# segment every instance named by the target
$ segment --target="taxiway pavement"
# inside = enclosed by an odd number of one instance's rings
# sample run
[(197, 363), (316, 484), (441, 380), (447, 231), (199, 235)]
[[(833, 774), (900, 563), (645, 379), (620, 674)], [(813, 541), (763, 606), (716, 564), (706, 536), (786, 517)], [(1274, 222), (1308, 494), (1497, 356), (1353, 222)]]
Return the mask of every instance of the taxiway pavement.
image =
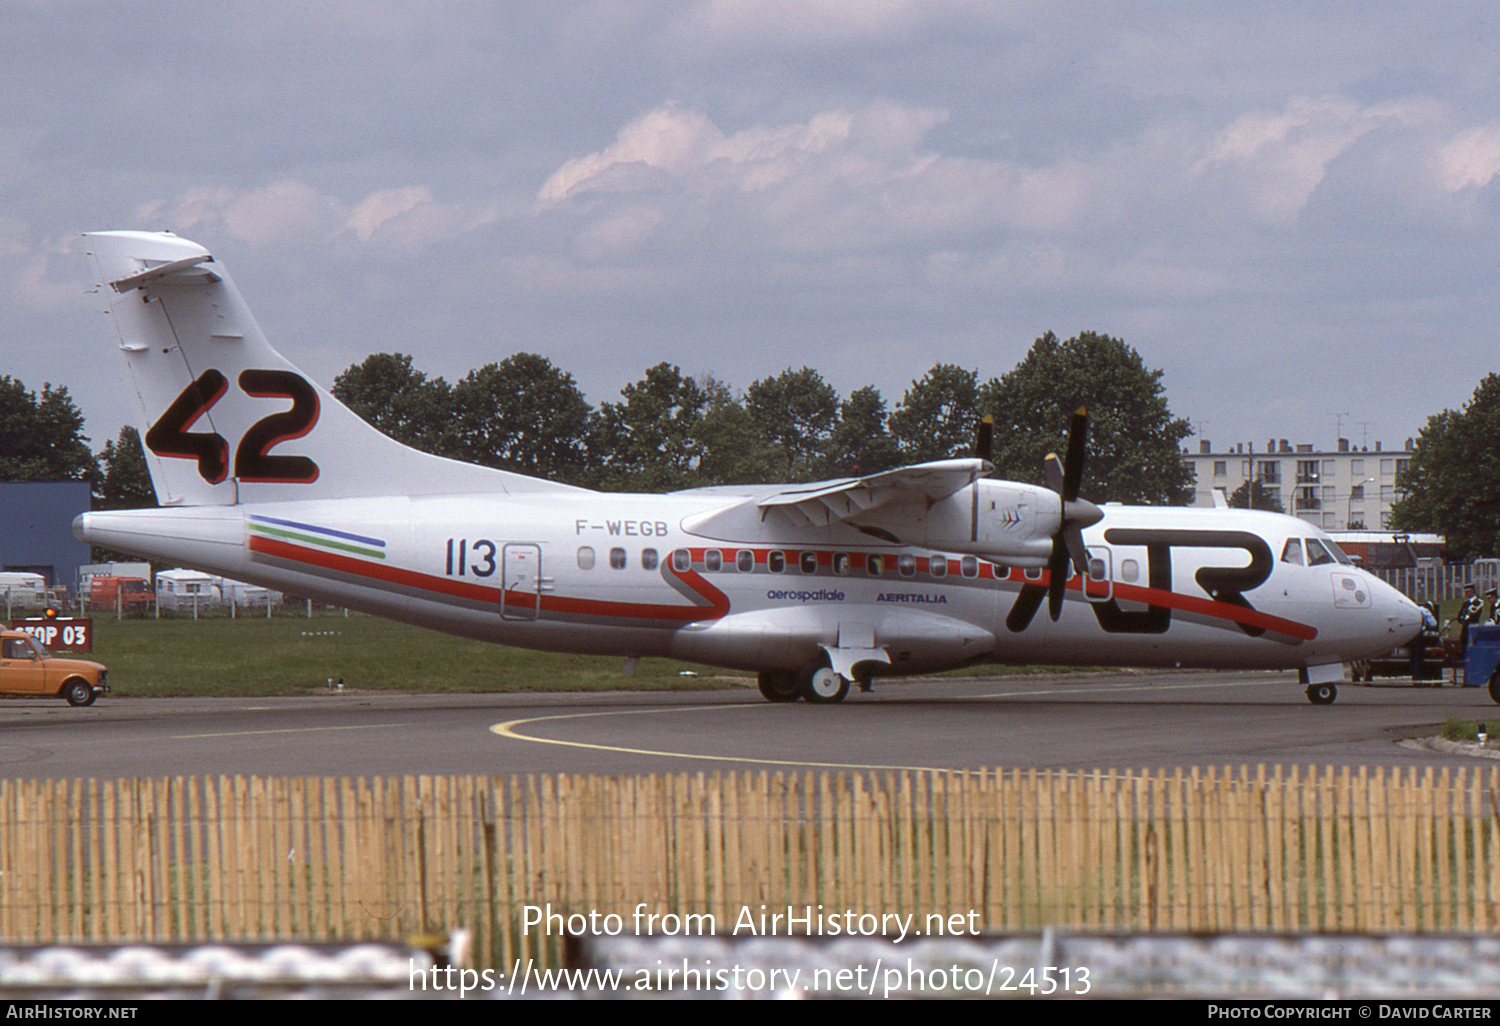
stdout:
[(1500, 723), (1500, 709), (1482, 688), (1343, 685), (1333, 706), (1311, 706), (1291, 673), (1135, 672), (945, 679), (880, 683), (874, 692), (831, 706), (765, 703), (751, 687), (717, 691), (404, 695), (359, 692), (276, 699), (105, 698), (81, 710), (56, 701), (0, 700), (0, 776), (11, 778), (102, 778), (221, 774), (344, 776), (547, 773), (630, 774), (689, 771), (1022, 767), (1082, 769), (1275, 764), (1362, 765), (1467, 764), (1465, 756), (1401, 748), (1402, 738), (1434, 734), (1449, 716)]

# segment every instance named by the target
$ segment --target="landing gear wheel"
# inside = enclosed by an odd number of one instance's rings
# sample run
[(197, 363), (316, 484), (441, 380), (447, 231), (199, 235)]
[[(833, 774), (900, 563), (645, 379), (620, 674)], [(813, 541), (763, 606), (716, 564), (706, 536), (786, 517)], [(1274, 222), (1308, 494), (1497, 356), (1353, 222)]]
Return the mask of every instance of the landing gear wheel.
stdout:
[(763, 697), (769, 702), (778, 703), (795, 702), (801, 695), (797, 675), (789, 671), (761, 671), (758, 676), (758, 688)]
[(64, 687), (64, 697), (71, 706), (79, 707), (91, 705), (95, 701), (96, 695), (91, 686), (83, 681), (71, 681)]
[(849, 682), (830, 667), (825, 665), (819, 665), (803, 672), (801, 689), (803, 698), (810, 703), (819, 704), (828, 704), (840, 702), (845, 698), (849, 690)]
[(1314, 704), (1326, 705), (1334, 702), (1337, 696), (1337, 687), (1331, 683), (1323, 683), (1321, 684), (1310, 684), (1306, 689), (1306, 694), (1309, 701)]
[(1493, 701), (1500, 704), (1500, 669), (1497, 669), (1490, 679), (1488, 685), (1488, 692)]

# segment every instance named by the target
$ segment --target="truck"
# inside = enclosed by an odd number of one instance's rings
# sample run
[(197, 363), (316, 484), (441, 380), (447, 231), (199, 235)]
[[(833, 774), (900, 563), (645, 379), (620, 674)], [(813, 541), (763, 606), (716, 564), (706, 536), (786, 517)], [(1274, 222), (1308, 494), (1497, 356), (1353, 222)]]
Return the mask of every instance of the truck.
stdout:
[(137, 610), (145, 611), (150, 608), (155, 597), (149, 581), (142, 578), (110, 576), (97, 576), (90, 583), (88, 602), (92, 608), (116, 610), (122, 613)]

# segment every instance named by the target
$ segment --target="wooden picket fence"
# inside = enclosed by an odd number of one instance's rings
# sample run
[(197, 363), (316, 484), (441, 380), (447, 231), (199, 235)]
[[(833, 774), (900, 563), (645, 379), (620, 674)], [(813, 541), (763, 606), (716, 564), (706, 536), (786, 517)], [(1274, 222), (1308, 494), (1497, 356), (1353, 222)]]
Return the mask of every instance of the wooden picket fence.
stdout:
[(1052, 925), (1096, 931), (1496, 932), (1500, 927), (1500, 776), (1493, 767), (1435, 771), (1263, 767), (1159, 772), (758, 773), (635, 777), (178, 778), (111, 780), (0, 780), (0, 943), (401, 939), (420, 931), (471, 929), (479, 965), (509, 964), (515, 956), (556, 960), (560, 943), (523, 930), (526, 906), (595, 917), (594, 924), (636, 932), (636, 911), (657, 915), (657, 932), (705, 927), (724, 937), (745, 914), (814, 910), (968, 917), (988, 930), (1017, 931)]

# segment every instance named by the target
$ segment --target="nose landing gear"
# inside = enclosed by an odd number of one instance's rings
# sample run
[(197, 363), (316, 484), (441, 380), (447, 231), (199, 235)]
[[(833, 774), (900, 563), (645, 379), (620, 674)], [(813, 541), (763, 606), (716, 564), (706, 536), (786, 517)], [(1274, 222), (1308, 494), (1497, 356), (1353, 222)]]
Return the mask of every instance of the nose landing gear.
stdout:
[(1337, 689), (1335, 685), (1330, 683), (1309, 684), (1305, 691), (1309, 701), (1314, 704), (1326, 705), (1334, 702), (1337, 696)]

